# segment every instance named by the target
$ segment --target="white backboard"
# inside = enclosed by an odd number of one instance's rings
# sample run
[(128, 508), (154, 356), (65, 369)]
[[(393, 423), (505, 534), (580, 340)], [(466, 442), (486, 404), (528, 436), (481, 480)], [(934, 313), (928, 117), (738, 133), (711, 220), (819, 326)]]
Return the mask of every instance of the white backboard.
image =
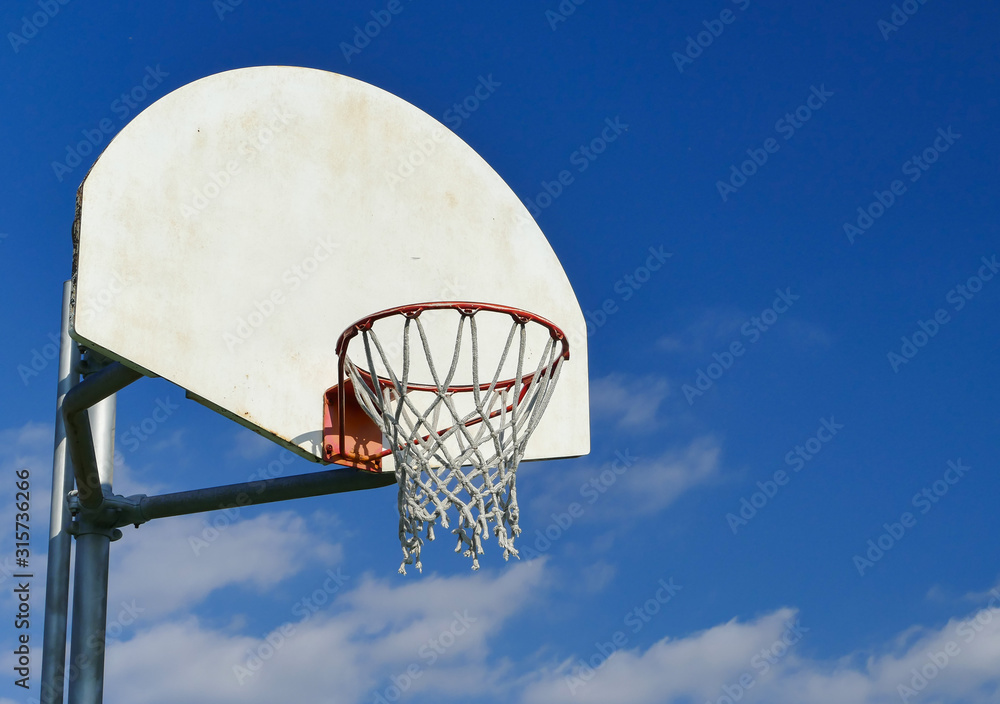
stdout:
[(451, 131), (414, 106), (378, 88), (341, 75), (306, 68), (270, 66), (235, 70), (204, 78), (172, 92), (143, 111), (113, 139), (80, 186), (75, 236), (73, 338), (139, 370), (171, 380), (208, 406), (311, 459), (322, 457), (323, 393), (337, 382), (336, 338), (353, 322), (379, 310), (415, 303), (461, 299), (525, 309), (550, 320), (568, 334), (571, 355), (543, 420), (529, 443), (525, 459), (569, 457), (589, 453), (588, 370), (585, 318), (553, 249), (517, 197), (485, 161)]

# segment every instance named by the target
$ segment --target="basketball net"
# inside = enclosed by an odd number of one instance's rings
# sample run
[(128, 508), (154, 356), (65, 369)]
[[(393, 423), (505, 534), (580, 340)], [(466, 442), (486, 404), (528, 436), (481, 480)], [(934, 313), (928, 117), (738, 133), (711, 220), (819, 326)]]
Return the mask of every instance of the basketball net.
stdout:
[[(400, 573), (410, 564), (422, 571), (421, 552), (424, 540), (434, 540), (437, 523), (457, 536), (456, 551), (473, 559), (472, 569), (477, 569), (491, 526), (506, 559), (518, 555), (513, 539), (520, 534), (515, 475), (529, 439), (541, 419), (556, 384), (563, 361), (568, 357), (568, 344), (562, 332), (548, 321), (515, 309), (466, 303), (417, 305), (397, 312), (405, 317), (402, 327), (402, 355), (395, 370), (372, 324), (374, 317), (355, 326), (363, 344), (365, 365), (355, 364), (348, 355), (342, 367), (354, 386), (358, 402), (383, 433), (383, 445), (392, 451), (398, 486), (399, 534), (403, 555)], [(481, 381), (479, 338), (476, 315), (509, 315), (512, 321), (495, 371), (490, 379)], [(456, 338), (450, 361), (436, 365), (420, 313), (431, 307), (452, 309), (459, 315)], [(524, 370), (529, 326), (547, 326), (549, 336), (532, 370)], [(471, 346), (471, 383), (456, 385), (455, 380), (464, 345)], [(418, 361), (431, 380), (413, 384), (410, 377), (411, 362)], [(516, 361), (513, 377), (500, 379), (507, 360)]]

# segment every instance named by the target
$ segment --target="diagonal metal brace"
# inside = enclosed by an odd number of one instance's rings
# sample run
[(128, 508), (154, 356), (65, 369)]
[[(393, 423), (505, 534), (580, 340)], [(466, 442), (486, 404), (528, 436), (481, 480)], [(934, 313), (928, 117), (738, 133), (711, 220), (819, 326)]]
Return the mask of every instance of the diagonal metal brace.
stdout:
[(78, 500), (81, 506), (88, 509), (97, 509), (104, 499), (92, 435), (88, 409), (142, 377), (141, 373), (116, 362), (89, 376), (66, 393), (62, 407), (66, 433), (67, 446), (72, 462), (78, 492)]

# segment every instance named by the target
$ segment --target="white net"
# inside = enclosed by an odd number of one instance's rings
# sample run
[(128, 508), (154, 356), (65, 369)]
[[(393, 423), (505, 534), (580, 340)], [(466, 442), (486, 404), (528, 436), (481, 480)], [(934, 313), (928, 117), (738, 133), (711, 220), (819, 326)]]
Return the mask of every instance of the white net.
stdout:
[[(458, 537), (456, 550), (472, 558), (475, 571), (491, 526), (506, 559), (518, 555), (513, 539), (519, 534), (515, 475), (527, 442), (543, 414), (558, 379), (562, 361), (568, 356), (565, 339), (556, 337), (555, 329), (528, 317), (489, 309), (451, 308), (430, 315), (451, 315), (455, 320), (454, 333), (438, 319), (429, 327), (439, 335), (432, 341), (418, 311), (397, 315), (395, 325), (384, 326), (377, 333), (378, 322), (358, 331), (364, 352), (364, 364), (352, 360), (345, 348), (345, 373), (352, 380), (358, 402), (383, 432), (383, 444), (392, 451), (398, 484), (399, 532), (403, 555), (400, 573), (411, 563), (421, 570), (421, 550), (424, 540), (433, 540), (437, 523)], [(446, 344), (440, 340), (442, 330), (450, 334)], [(497, 362), (482, 360), (481, 350)], [(491, 370), (481, 376), (481, 363)], [(389, 329), (391, 338), (380, 339)], [(436, 346), (440, 363), (434, 362)]]

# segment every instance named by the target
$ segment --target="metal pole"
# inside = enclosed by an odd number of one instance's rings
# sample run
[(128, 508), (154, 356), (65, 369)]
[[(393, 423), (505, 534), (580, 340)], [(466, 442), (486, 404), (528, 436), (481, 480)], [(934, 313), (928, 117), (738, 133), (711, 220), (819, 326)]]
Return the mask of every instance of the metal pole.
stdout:
[[(101, 704), (103, 698), (109, 559), (111, 537), (109, 531), (94, 529), (77, 534), (69, 679), (69, 704)], [(89, 418), (102, 494), (110, 494), (113, 472), (116, 396), (112, 395), (89, 409)]]
[(349, 469), (338, 469), (306, 474), (149, 497), (145, 495), (139, 499), (139, 515), (145, 520), (196, 513), (240, 506), (245, 506), (388, 486), (396, 483), (395, 473), (374, 473)]
[(79, 351), (77, 345), (69, 336), (69, 306), (71, 294), (71, 282), (66, 281), (63, 288), (63, 296), (56, 410), (54, 452), (44, 616), (40, 704), (62, 704), (63, 698), (69, 588), (69, 574), (72, 538), (67, 529), (70, 519), (66, 504), (66, 496), (73, 484), (73, 470), (67, 454), (65, 428), (62, 413), (64, 396), (79, 381)]

